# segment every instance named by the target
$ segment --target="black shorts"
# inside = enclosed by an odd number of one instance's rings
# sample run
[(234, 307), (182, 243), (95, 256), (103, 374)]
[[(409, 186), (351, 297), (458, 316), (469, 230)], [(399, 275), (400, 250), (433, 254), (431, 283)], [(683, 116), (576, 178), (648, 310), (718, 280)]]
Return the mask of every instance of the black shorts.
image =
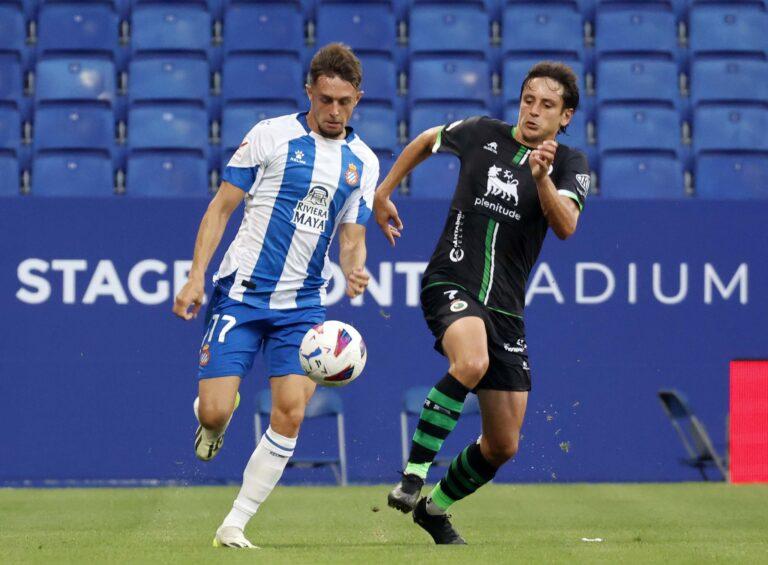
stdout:
[(446, 284), (429, 287), (421, 293), (421, 304), (425, 319), (436, 340), (435, 349), (443, 355), (442, 339), (448, 327), (457, 320), (469, 316), (475, 316), (484, 320), (488, 338), (489, 369), (475, 389), (486, 389), (512, 391), (531, 391), (531, 378), (524, 324), (522, 319), (488, 309), (473, 296), (458, 286)]

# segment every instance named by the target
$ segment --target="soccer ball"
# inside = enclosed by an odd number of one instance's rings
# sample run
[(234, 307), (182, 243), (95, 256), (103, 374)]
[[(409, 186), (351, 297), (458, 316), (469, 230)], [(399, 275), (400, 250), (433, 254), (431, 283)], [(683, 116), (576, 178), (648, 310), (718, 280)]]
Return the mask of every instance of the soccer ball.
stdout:
[(318, 384), (326, 386), (345, 386), (358, 377), (362, 372), (367, 360), (367, 352), (365, 344), (359, 332), (351, 326), (339, 321), (327, 321), (311, 328), (305, 335), (302, 341), (299, 354), (301, 365), (307, 376)]

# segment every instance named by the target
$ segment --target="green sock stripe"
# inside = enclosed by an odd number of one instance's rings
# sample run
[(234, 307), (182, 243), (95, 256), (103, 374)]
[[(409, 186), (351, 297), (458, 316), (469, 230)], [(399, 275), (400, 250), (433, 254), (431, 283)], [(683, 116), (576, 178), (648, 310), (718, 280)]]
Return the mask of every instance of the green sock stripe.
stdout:
[(463, 487), (470, 493), (474, 492), (478, 488), (470, 483), (464, 476), (463, 470), (459, 468), (458, 456), (452, 462), (448, 474), (445, 476), (454, 476)]
[(488, 482), (480, 476), (470, 465), (467, 458), (467, 447), (460, 454), (462, 468), (478, 483), (478, 487)]
[(443, 407), (452, 411), (460, 413), (463, 407), (463, 402), (458, 401), (451, 398), (434, 388), (432, 388), (427, 397), (430, 400)]
[(438, 483), (431, 492), (430, 497), (435, 504), (442, 509), (446, 510), (455, 502), (452, 498), (445, 494)]
[(408, 462), (404, 471), (404, 474), (412, 474), (418, 476), (423, 479), (426, 479), (431, 462), (420, 463), (416, 463)]
[[(453, 498), (460, 499), (470, 495), (476, 490), (474, 487), (469, 489), (463, 486), (461, 482), (457, 480), (457, 476), (454, 474), (449, 472), (441, 481), (444, 485), (446, 489), (449, 489)], [(457, 497), (453, 497), (454, 492)]]
[(451, 431), (456, 427), (457, 420), (445, 414), (426, 408), (421, 411), (420, 419), (446, 430)]
[(435, 437), (425, 433), (421, 430), (417, 429), (414, 434), (413, 441), (424, 447), (433, 451), (438, 452), (442, 445), (444, 440)]

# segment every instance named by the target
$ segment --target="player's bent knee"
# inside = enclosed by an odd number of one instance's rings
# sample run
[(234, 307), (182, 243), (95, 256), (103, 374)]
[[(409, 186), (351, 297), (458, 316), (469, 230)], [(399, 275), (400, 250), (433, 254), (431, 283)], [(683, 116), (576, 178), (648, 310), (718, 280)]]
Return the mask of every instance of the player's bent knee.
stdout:
[(270, 424), (273, 430), (278, 433), (287, 437), (295, 437), (298, 433), (299, 429), (304, 418), (304, 407), (298, 407), (284, 408), (275, 406), (272, 410), (271, 415)]
[(208, 403), (201, 402), (198, 409), (198, 416), (200, 424), (205, 428), (211, 430), (218, 430), (225, 427), (231, 414), (231, 408), (222, 404)]
[(501, 442), (488, 442), (484, 454), (491, 464), (499, 467), (514, 457), (518, 451), (518, 441), (512, 440)]
[(487, 356), (478, 355), (459, 360), (450, 366), (449, 371), (453, 376), (466, 385), (473, 387), (479, 382), (488, 370), (489, 360)]

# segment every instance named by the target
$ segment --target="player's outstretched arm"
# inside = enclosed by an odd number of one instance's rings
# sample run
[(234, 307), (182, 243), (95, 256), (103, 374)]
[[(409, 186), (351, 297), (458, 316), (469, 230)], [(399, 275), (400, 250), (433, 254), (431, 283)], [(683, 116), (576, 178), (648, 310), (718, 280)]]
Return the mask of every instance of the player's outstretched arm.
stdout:
[(196, 240), (192, 265), (187, 282), (175, 298), (173, 309), (174, 314), (186, 320), (195, 319), (203, 302), (205, 273), (212, 257), (219, 244), (231, 214), (246, 196), (244, 191), (225, 181), (221, 183), (219, 190), (210, 203), (201, 221)]
[(373, 212), (377, 223), (391, 245), (395, 246), (395, 238), (400, 236), (404, 226), (398, 214), (397, 209), (390, 197), (393, 191), (412, 170), (432, 153), (432, 149), (437, 139), (442, 127), (435, 127), (423, 132), (409, 143), (404, 149), (385, 178), (377, 188), (374, 199)]
[(346, 293), (351, 299), (363, 293), (368, 284), (370, 278), (364, 269), (367, 253), (365, 241), (366, 229), (364, 225), (349, 223), (343, 223), (339, 235), (340, 252), (339, 261), (346, 280)]
[(575, 232), (580, 212), (577, 205), (573, 200), (559, 194), (549, 175), (549, 169), (553, 162), (558, 145), (556, 141), (548, 140), (542, 143), (530, 154), (529, 161), (531, 171), (537, 186), (541, 207), (550, 227), (559, 239), (564, 240), (571, 236)]

